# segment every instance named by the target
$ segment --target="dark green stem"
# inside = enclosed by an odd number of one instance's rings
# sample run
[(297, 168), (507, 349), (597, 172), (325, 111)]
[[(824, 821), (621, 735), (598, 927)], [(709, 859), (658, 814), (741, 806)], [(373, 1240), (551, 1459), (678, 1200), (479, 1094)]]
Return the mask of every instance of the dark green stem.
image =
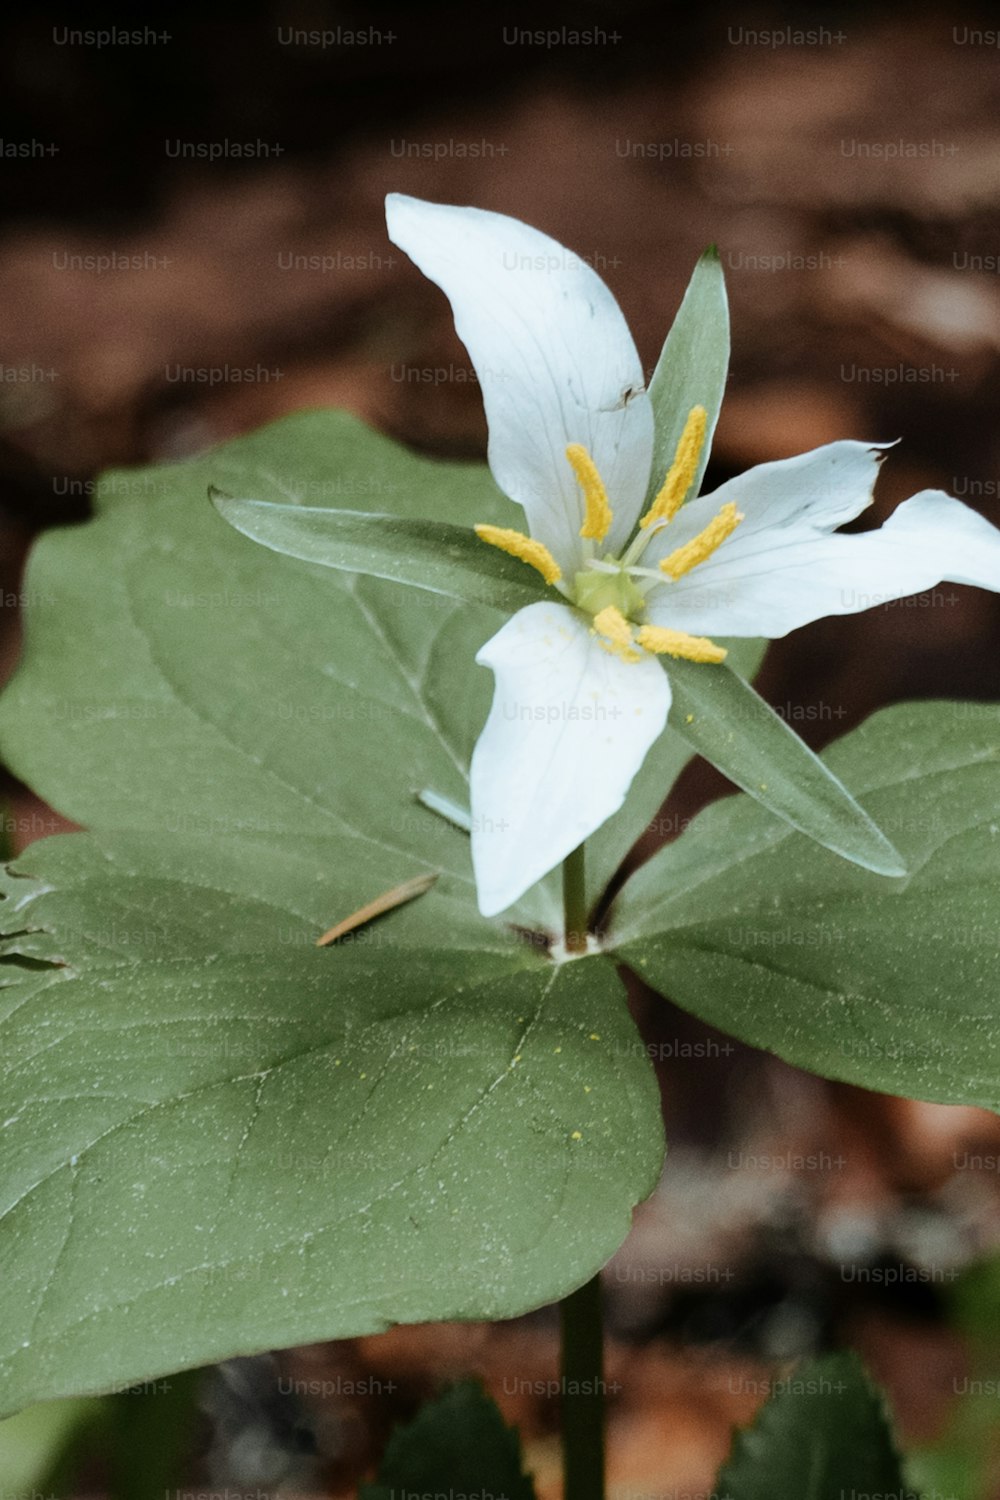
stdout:
[(576, 953), (585, 952), (587, 945), (587, 912), (585, 882), (585, 845), (581, 844), (563, 861), (563, 889), (565, 945), (568, 952)]
[(564, 1472), (564, 1500), (605, 1500), (603, 1340), (601, 1282), (599, 1275), (561, 1301), (562, 1448)]
[[(598, 1275), (560, 1302), (561, 1334), (561, 1382), (562, 1440), (564, 1467), (564, 1500), (605, 1500), (603, 1340), (601, 1281)], [(585, 881), (585, 852), (583, 843), (563, 861), (563, 883), (565, 947), (569, 954), (587, 951), (587, 912)]]

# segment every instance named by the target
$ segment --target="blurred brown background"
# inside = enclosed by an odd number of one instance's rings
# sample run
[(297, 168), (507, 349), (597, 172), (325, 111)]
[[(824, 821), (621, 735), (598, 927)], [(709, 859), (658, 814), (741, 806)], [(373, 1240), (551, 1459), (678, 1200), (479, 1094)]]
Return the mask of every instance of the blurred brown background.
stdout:
[[(67, 17), (7, 19), (1, 56), (3, 223), (0, 232), (0, 514), (3, 662), (14, 664), (20, 565), (37, 529), (86, 517), (93, 478), (102, 468), (184, 456), (303, 406), (345, 405), (381, 429), (439, 455), (481, 456), (486, 434), (478, 393), (444, 299), (385, 239), (382, 200), (389, 189), (506, 211), (544, 229), (592, 263), (617, 294), (650, 370), (699, 251), (716, 241), (726, 270), (733, 313), (733, 368), (708, 481), (841, 437), (903, 441), (882, 470), (874, 520), (921, 486), (943, 486), (1000, 523), (1000, 206), (1000, 53), (989, 12), (900, 7), (741, 11), (646, 4), (357, 11), (318, 3), (251, 8), (241, 24), (174, 16), (130, 43), (72, 39), (98, 23)], [(998, 1150), (996, 1122), (984, 1113), (889, 1101), (803, 1077), (637, 995), (635, 1007), (659, 1060), (673, 1153), (663, 1183), (607, 1281), (621, 1393), (613, 1405), (612, 1477), (622, 1496), (707, 1487), (734, 1422), (747, 1419), (782, 1359), (851, 1342), (888, 1385), (909, 1444), (945, 1442), (968, 1359), (934, 1284), (866, 1294), (838, 1278), (839, 1258), (960, 1268), (1000, 1240), (998, 1175), (962, 1169), (963, 1152)], [(910, 697), (1000, 695), (1000, 599), (945, 584), (920, 599), (813, 626), (772, 647), (759, 686), (813, 745), (822, 745), (879, 706)], [(417, 1330), (286, 1357), (290, 1369), (395, 1375), (391, 1397), (305, 1403), (315, 1493), (346, 1493), (390, 1425), (440, 1375), (479, 1369), (527, 1434), (545, 1495), (555, 1487), (555, 1405), (505, 1387), (553, 1373), (554, 1324), (545, 1314), (508, 1329)], [(296, 1448), (245, 1372), (213, 1395), (216, 1482), (238, 1482), (225, 1419)], [(9, 782), (9, 829), (17, 846), (62, 825)], [(672, 803), (678, 826), (719, 783), (693, 767)], [(995, 1440), (981, 1437), (976, 1494), (1000, 1494)]]

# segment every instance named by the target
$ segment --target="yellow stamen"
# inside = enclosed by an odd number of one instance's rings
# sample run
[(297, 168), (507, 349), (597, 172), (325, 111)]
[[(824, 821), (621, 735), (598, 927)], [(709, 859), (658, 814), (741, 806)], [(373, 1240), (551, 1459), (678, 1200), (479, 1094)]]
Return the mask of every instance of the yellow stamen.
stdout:
[(677, 445), (673, 461), (660, 490), (655, 497), (649, 510), (640, 521), (640, 528), (645, 529), (658, 520), (671, 521), (681, 507), (695, 477), (704, 444), (707, 425), (707, 411), (700, 405), (692, 408), (688, 415), (683, 431)]
[(594, 616), (594, 632), (602, 637), (599, 644), (611, 653), (620, 656), (624, 661), (635, 662), (641, 660), (641, 654), (633, 648), (633, 639), (632, 628), (622, 613), (615, 606), (607, 606)]
[(702, 663), (718, 663), (725, 659), (728, 651), (707, 638), (690, 635), (684, 632), (645, 624), (636, 633), (636, 642), (649, 652), (668, 655)]
[(744, 518), (733, 502), (728, 502), (702, 531), (687, 543), (678, 548), (659, 564), (661, 570), (676, 581), (712, 555), (722, 543), (729, 537)]
[(613, 514), (604, 485), (594, 460), (582, 444), (570, 444), (566, 449), (566, 455), (574, 470), (578, 483), (584, 494), (586, 508), (584, 523), (579, 532), (581, 538), (603, 541), (607, 535), (613, 520)]
[(562, 578), (562, 571), (555, 559), (543, 543), (513, 529), (503, 528), (488, 524), (478, 524), (473, 528), (480, 539), (535, 568), (540, 573), (547, 584), (553, 584)]

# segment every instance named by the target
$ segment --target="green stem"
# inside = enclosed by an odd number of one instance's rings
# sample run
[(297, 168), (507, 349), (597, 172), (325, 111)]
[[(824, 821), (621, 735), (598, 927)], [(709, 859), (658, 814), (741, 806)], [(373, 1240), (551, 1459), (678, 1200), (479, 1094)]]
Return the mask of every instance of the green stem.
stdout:
[(566, 951), (576, 953), (585, 952), (587, 945), (587, 912), (585, 882), (585, 845), (581, 844), (563, 861), (563, 890), (565, 941)]
[[(561, 1338), (562, 1441), (564, 1469), (564, 1500), (605, 1500), (603, 1334), (600, 1276), (596, 1277), (560, 1302)], [(563, 861), (563, 885), (565, 948), (570, 954), (587, 951), (587, 912), (585, 881), (585, 851), (583, 843)]]
[(564, 1479), (564, 1500), (605, 1500), (603, 1339), (601, 1282), (599, 1275), (560, 1302), (561, 1325), (562, 1435)]

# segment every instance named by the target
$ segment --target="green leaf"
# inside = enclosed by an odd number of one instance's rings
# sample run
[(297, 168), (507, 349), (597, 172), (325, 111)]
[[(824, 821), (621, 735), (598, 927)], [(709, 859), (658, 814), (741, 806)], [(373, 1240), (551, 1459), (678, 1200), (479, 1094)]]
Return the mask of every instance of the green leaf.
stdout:
[(722, 266), (713, 246), (700, 257), (660, 356), (649, 389), (655, 420), (654, 448), (648, 500), (657, 493), (672, 462), (690, 410), (697, 405), (705, 407), (707, 415), (706, 440), (686, 499), (698, 494), (709, 456), (712, 440), (726, 384), (730, 345), (730, 329), (727, 297)]
[(907, 1453), (905, 1467), (906, 1477), (922, 1500), (944, 1497), (948, 1500), (987, 1500), (995, 1490), (996, 1460), (996, 1394), (976, 1397), (963, 1397), (952, 1407), (943, 1429), (936, 1430), (932, 1441)]
[(198, 1431), (198, 1397), (201, 1384), (201, 1372), (187, 1371), (163, 1379), (116, 1392), (107, 1404), (104, 1448), (110, 1459), (110, 1493), (114, 1500), (148, 1500), (152, 1495), (168, 1497), (172, 1483), (184, 1470), (193, 1447), (194, 1434)]
[(76, 1458), (96, 1429), (103, 1412), (102, 1403), (94, 1398), (40, 1403), (0, 1423), (0, 1472), (3, 1476), (5, 1495), (20, 1495), (26, 1500), (34, 1496), (59, 1496), (68, 1493)]
[[(468, 806), (468, 764), (491, 697), (492, 674), (474, 663), (475, 652), (496, 629), (495, 613), (413, 589), (309, 565), (254, 547), (221, 523), (204, 498), (209, 484), (291, 499), (391, 506), (408, 516), (432, 511), (450, 523), (468, 516), (494, 521), (507, 505), (482, 465), (439, 465), (414, 456), (343, 414), (318, 412), (290, 418), (191, 463), (104, 478), (98, 493), (99, 517), (89, 525), (46, 534), (32, 554), (25, 660), (0, 701), (0, 752), (16, 772), (65, 815), (89, 827), (124, 829), (188, 846), (193, 862), (251, 897), (278, 895), (320, 932), (389, 888), (421, 873), (442, 872), (432, 897), (411, 903), (394, 931), (436, 942), (489, 943), (507, 927), (482, 920), (476, 912), (468, 837), (418, 802), (424, 788)], [(554, 882), (536, 890), (508, 915), (525, 926), (551, 930), (559, 925), (559, 896)]]
[(389, 920), (365, 940), (317, 950), (310, 923), (281, 907), (219, 889), (171, 852), (142, 869), (143, 848), (126, 837), (75, 835), (34, 844), (8, 882), (4, 1001), (2, 1087), (6, 1120), (0, 1164), (0, 1245), (7, 1289), (0, 1315), (0, 1411), (56, 1394), (93, 1393), (247, 1351), (377, 1331), (396, 1321), (508, 1317), (561, 1296), (603, 1265), (627, 1233), (632, 1205), (653, 1188), (663, 1152), (657, 1089), (613, 967), (603, 957), (553, 965), (523, 945), (478, 951), (411, 949), (402, 960)]
[(728, 665), (714, 666), (673, 660), (668, 668), (673, 695), (670, 722), (689, 744), (766, 808), (814, 840), (859, 866), (885, 876), (903, 876), (907, 869), (897, 850), (836, 776), (772, 708)]
[[(946, 1292), (953, 1320), (960, 1333), (981, 1352), (985, 1349), (994, 1356), (1000, 1348), (1000, 1255), (993, 1254), (969, 1266)], [(982, 1168), (970, 1166), (969, 1170), (986, 1170), (994, 1172), (1000, 1170), (1000, 1157), (995, 1153), (978, 1153), (970, 1150), (966, 1155), (974, 1161), (978, 1156), (983, 1162)], [(1000, 1391), (1000, 1383), (994, 1382), (994, 1390)]]
[[(3, 886), (0, 1021), (6, 1128), (0, 1136), (0, 1245), (7, 1294), (0, 1315), (0, 1407), (140, 1382), (237, 1353), (371, 1331), (397, 1321), (508, 1316), (559, 1297), (594, 1274), (626, 1235), (633, 1205), (653, 1187), (663, 1153), (656, 1085), (611, 963), (600, 957), (554, 966), (545, 956), (544, 935), (559, 919), (554, 893), (542, 885), (502, 920), (484, 921), (476, 908), (467, 835), (417, 800), (425, 792), (467, 805), (469, 756), (489, 701), (490, 677), (472, 658), (497, 621), (488, 610), (275, 556), (223, 527), (204, 500), (207, 485), (302, 500), (491, 520), (504, 504), (482, 467), (431, 465), (335, 413), (293, 418), (192, 463), (104, 480), (96, 522), (44, 537), (32, 559), (26, 658), (0, 704), (4, 754), (44, 797), (95, 832), (33, 844)], [(319, 935), (384, 892), (420, 874), (439, 874), (432, 890), (322, 950)]]
[(425, 1405), (408, 1425), (394, 1431), (378, 1471), (377, 1482), (361, 1486), (360, 1500), (393, 1500), (398, 1493), (499, 1496), (506, 1500), (534, 1500), (535, 1490), (530, 1478), (524, 1473), (517, 1433), (506, 1426), (496, 1405), (477, 1385), (463, 1382)]
[(508, 612), (553, 596), (536, 570), (482, 542), (472, 529), (429, 520), (411, 520), (388, 515), (232, 498), (212, 490), (212, 500), (221, 516), (237, 531), (277, 553), (339, 570), (352, 571), (404, 584), (470, 603), (487, 605)]
[(664, 995), (722, 1030), (821, 1075), (911, 1097), (1000, 1108), (1000, 1036), (996, 1024), (997, 932), (1000, 918), (1000, 710), (968, 704), (917, 704), (880, 712), (824, 754), (830, 769), (850, 784), (904, 853), (911, 874), (901, 881), (886, 881), (834, 857), (777, 822), (747, 797), (725, 799), (703, 812), (674, 844), (660, 851), (627, 884), (612, 916), (616, 953)]
[(843, 1500), (847, 1497), (878, 1496), (917, 1499), (906, 1487), (881, 1396), (853, 1354), (837, 1354), (811, 1361), (789, 1376), (762, 1409), (752, 1427), (737, 1435), (729, 1458), (719, 1474), (715, 1489), (720, 1500)]
[[(1000, 1257), (993, 1255), (966, 1268), (955, 1281), (941, 1288), (949, 1311), (948, 1325), (965, 1340), (967, 1347), (962, 1375), (952, 1377), (953, 1398), (944, 1419), (907, 1458), (908, 1476), (924, 1494), (953, 1494), (957, 1500), (979, 1500), (995, 1489), (996, 1459), (997, 1403), (1000, 1392), (997, 1370), (1000, 1351)], [(959, 1170), (995, 1172), (998, 1162), (996, 1153), (969, 1151)]]

